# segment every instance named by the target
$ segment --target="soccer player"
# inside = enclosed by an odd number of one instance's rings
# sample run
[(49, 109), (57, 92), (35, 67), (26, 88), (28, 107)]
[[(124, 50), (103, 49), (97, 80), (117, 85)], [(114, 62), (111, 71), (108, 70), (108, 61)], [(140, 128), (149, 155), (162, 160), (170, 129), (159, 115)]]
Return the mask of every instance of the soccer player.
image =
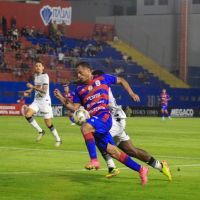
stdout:
[[(109, 108), (112, 116), (113, 122), (112, 127), (110, 130), (111, 135), (114, 139), (117, 146), (123, 151), (129, 155), (129, 156), (134, 157), (144, 162), (163, 173), (166, 177), (167, 176), (171, 182), (172, 178), (168, 165), (166, 161), (161, 162), (157, 160), (148, 153), (145, 151), (134, 146), (130, 138), (125, 131), (126, 123), (126, 115), (121, 106), (117, 105), (116, 101), (112, 93), (111, 88), (109, 88)], [(117, 169), (110, 155), (104, 152), (101, 152), (103, 156), (107, 163), (108, 169), (108, 173), (105, 177), (110, 178), (116, 175), (120, 172), (119, 171), (118, 167)], [(100, 70), (96, 70), (92, 72), (95, 77), (100, 76), (104, 74), (104, 72)]]
[(44, 68), (43, 64), (39, 61), (35, 63), (34, 70), (35, 68), (34, 80), (34, 85), (30, 83), (27, 83), (28, 90), (24, 91), (24, 96), (28, 96), (33, 90), (35, 91), (35, 95), (34, 100), (31, 105), (30, 104), (25, 114), (25, 117), (30, 124), (38, 131), (38, 135), (36, 139), (36, 141), (40, 141), (43, 136), (45, 132), (39, 125), (33, 117), (34, 114), (38, 113), (39, 110), (44, 117), (44, 121), (46, 125), (50, 130), (54, 137), (56, 141), (55, 146), (60, 146), (62, 142), (60, 137), (59, 136), (57, 131), (52, 122), (53, 114), (52, 108), (51, 105), (51, 99), (49, 93), (49, 78), (48, 74), (44, 73)]
[(165, 118), (165, 114), (171, 121), (170, 113), (168, 111), (168, 101), (172, 100), (171, 99), (169, 95), (167, 94), (166, 89), (163, 89), (161, 94), (160, 95), (161, 110), (162, 120), (166, 119)]
[[(63, 84), (64, 92), (64, 97), (67, 98), (72, 102), (73, 102), (74, 96), (75, 95), (74, 92), (70, 91), (69, 86), (67, 83), (65, 84)], [(72, 127), (74, 125), (76, 125), (73, 118), (73, 111), (72, 110), (68, 110), (67, 113), (67, 115), (72, 123), (71, 122)]]
[(96, 150), (95, 143), (101, 150), (106, 152), (119, 161), (131, 169), (139, 172), (140, 177), (142, 185), (146, 185), (147, 181), (148, 168), (142, 166), (133, 160), (126, 154), (118, 150), (114, 143), (113, 139), (109, 132), (112, 125), (112, 118), (109, 111), (108, 100), (108, 91), (111, 84), (115, 84), (117, 83), (123, 86), (134, 101), (140, 101), (138, 95), (133, 92), (128, 83), (124, 79), (106, 74), (93, 79), (93, 77), (90, 65), (86, 62), (81, 62), (76, 65), (76, 72), (79, 80), (81, 84), (77, 86), (75, 93), (74, 103), (70, 102), (67, 98), (63, 97), (61, 93), (58, 89), (55, 89), (54, 93), (57, 98), (68, 108), (74, 110), (78, 109), (82, 104), (85, 109), (89, 111), (91, 117), (86, 122), (82, 124), (81, 129), (90, 157), (90, 162), (84, 167), (87, 169), (98, 169), (100, 166), (97, 156)]
[(20, 106), (20, 111), (22, 116), (23, 115), (24, 116), (27, 108), (27, 104), (26, 106), (25, 101), (23, 94), (21, 96), (20, 94), (20, 99), (17, 100), (17, 102)]

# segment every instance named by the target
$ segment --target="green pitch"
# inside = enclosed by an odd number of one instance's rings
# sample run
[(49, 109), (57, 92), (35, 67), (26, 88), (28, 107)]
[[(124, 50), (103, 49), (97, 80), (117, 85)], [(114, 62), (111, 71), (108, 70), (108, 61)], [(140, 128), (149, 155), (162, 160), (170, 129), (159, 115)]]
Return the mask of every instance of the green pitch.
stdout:
[(129, 118), (127, 121), (127, 131), (131, 137), (136, 146), (143, 148), (160, 160), (166, 159), (170, 165), (173, 176), (173, 180), (171, 183), (159, 172), (151, 168), (149, 172), (149, 183), (143, 188), (140, 184), (140, 180), (137, 173), (126, 168), (116, 161), (117, 166), (121, 168), (121, 172), (118, 176), (108, 180), (105, 178), (106, 170), (106, 166), (99, 154), (101, 165), (101, 170), (95, 171), (87, 171), (82, 168), (89, 159), (83, 139), (78, 126), (71, 126), (67, 118), (54, 118), (54, 124), (62, 138), (63, 142), (62, 146), (58, 148), (54, 147), (54, 140), (49, 131), (45, 128), (42, 118), (36, 118), (42, 127), (46, 130), (46, 134), (40, 143), (35, 143), (36, 131), (27, 123), (23, 117), (0, 117), (0, 199), (5, 200), (106, 200), (190, 200), (195, 200), (200, 199), (200, 119), (177, 119), (161, 121), (161, 118)]

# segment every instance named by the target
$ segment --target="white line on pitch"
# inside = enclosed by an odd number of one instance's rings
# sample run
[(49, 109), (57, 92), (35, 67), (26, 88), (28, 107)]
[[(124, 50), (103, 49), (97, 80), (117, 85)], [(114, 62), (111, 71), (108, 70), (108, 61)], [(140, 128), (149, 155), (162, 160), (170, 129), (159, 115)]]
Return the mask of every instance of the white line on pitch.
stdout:
[[(13, 147), (0, 147), (0, 149), (13, 150), (29, 151), (39, 151), (54, 152), (59, 152), (74, 153), (88, 154), (88, 152), (84, 151), (67, 150), (57, 149), (59, 150), (51, 149), (43, 149), (33, 148), (29, 148)], [(180, 159), (195, 160), (200, 160), (200, 157), (191, 157), (177, 156), (161, 155), (154, 155), (154, 157), (167, 158), (176, 159)]]
[(85, 154), (88, 152), (84, 151), (80, 151), (68, 150), (57, 149), (59, 150), (51, 149), (45, 149), (31, 148), (27, 148), (13, 147), (0, 147), (0, 149), (16, 150), (20, 150), (25, 151), (23, 150), (28, 151), (39, 151), (54, 152), (61, 152), (74, 153), (78, 153)]
[[(16, 171), (4, 172), (0, 172), (0, 175), (13, 174), (33, 174), (48, 173), (52, 173), (67, 172), (85, 172), (89, 170), (83, 169), (64, 169), (66, 170), (62, 170), (46, 171), (32, 172), (28, 171), (24, 172), (26, 171), (22, 172), (24, 171)], [(171, 168), (182, 167), (200, 167), (200, 164), (190, 164), (186, 165), (172, 165)], [(98, 170), (100, 171), (107, 171), (107, 168), (102, 168), (100, 169)], [(118, 168), (121, 170), (129, 170), (129, 168), (128, 168), (122, 167), (124, 168)]]

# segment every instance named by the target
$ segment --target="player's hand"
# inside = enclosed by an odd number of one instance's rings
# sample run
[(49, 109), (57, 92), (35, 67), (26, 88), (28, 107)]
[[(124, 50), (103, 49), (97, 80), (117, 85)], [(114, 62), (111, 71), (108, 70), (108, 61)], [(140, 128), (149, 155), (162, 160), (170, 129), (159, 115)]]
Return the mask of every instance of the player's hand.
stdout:
[(31, 89), (34, 89), (34, 87), (31, 83), (27, 83), (26, 86)]
[(132, 99), (137, 102), (140, 102), (140, 98), (137, 94), (133, 93), (131, 96)]
[(26, 91), (24, 91), (23, 96), (26, 97), (30, 95), (30, 92)]
[(59, 99), (60, 97), (61, 99), (62, 95), (60, 91), (61, 90), (55, 89), (54, 92), (55, 97)]

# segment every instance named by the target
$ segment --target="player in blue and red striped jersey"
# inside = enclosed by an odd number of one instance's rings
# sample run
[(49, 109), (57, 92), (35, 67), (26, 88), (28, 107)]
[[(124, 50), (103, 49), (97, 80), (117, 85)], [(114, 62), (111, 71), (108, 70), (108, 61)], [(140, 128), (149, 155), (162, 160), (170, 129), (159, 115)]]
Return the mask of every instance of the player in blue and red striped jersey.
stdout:
[[(64, 94), (63, 94), (65, 98), (69, 99), (69, 101), (73, 102), (74, 97), (75, 93), (71, 91), (70, 92), (69, 85), (67, 83), (65, 84), (63, 84), (64, 92)], [(73, 111), (72, 110), (68, 110), (67, 113), (67, 115), (72, 123), (70, 124), (72, 125), (76, 125), (73, 118)]]
[[(121, 106), (117, 105), (116, 100), (113, 95), (112, 92), (111, 88), (109, 88), (109, 109), (111, 113), (113, 121), (112, 128), (110, 129), (110, 133), (112, 137), (113, 137), (118, 148), (125, 152), (126, 153), (131, 157), (133, 157), (139, 159), (160, 172), (162, 172), (171, 182), (172, 178), (171, 173), (168, 165), (166, 161), (164, 160), (161, 162), (144, 150), (135, 146), (132, 142), (129, 136), (125, 130), (126, 124), (126, 115), (123, 110)], [(108, 168), (108, 173), (105, 177), (110, 178), (119, 174), (119, 169), (117, 168), (116, 167), (114, 162), (110, 155), (104, 152), (101, 152), (103, 157), (105, 160), (107, 164)], [(96, 70), (91, 73), (96, 77), (100, 76), (104, 74), (104, 72), (100, 70)]]
[(172, 100), (171, 99), (169, 95), (168, 93), (167, 95), (166, 89), (163, 89), (161, 95), (160, 93), (160, 98), (161, 110), (162, 120), (166, 119), (165, 118), (165, 114), (169, 119), (171, 119), (170, 114), (168, 111), (168, 101)]
[(121, 84), (135, 102), (140, 100), (137, 94), (134, 93), (127, 82), (122, 78), (106, 74), (95, 78), (93, 78), (92, 72), (89, 64), (85, 62), (77, 63), (76, 72), (79, 80), (81, 84), (77, 86), (75, 93), (74, 103), (71, 102), (63, 96), (59, 90), (55, 89), (54, 93), (57, 98), (68, 108), (74, 110), (78, 109), (82, 104), (89, 112), (91, 117), (86, 122), (82, 124), (81, 129), (90, 157), (90, 162), (84, 167), (87, 169), (98, 169), (100, 166), (97, 156), (95, 143), (103, 151), (105, 151), (113, 157), (131, 169), (139, 172), (141, 180), (141, 184), (144, 185), (147, 183), (148, 168), (142, 166), (133, 160), (126, 154), (118, 150), (114, 143), (113, 139), (109, 132), (112, 125), (112, 119), (111, 115), (109, 111), (108, 101), (108, 91), (111, 84)]

